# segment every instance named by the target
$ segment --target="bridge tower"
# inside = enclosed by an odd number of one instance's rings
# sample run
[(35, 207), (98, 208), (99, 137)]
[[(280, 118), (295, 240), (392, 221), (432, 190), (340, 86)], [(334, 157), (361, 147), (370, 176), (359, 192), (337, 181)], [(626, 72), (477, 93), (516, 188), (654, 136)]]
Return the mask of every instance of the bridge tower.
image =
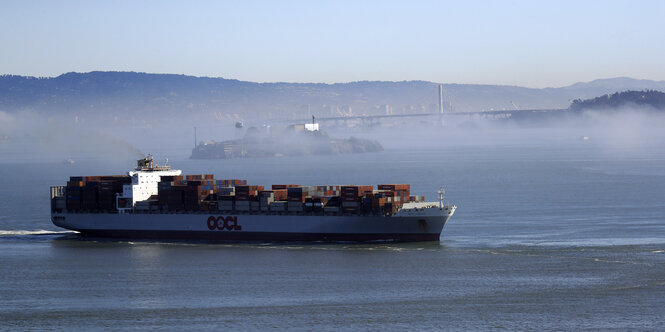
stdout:
[(438, 101), (438, 113), (443, 114), (443, 85), (440, 84), (439, 86), (438, 93), (439, 100)]
[(443, 116), (444, 112), (443, 107), (443, 85), (441, 84), (439, 85), (438, 94), (438, 111), (441, 124), (442, 127), (444, 124), (444, 120)]

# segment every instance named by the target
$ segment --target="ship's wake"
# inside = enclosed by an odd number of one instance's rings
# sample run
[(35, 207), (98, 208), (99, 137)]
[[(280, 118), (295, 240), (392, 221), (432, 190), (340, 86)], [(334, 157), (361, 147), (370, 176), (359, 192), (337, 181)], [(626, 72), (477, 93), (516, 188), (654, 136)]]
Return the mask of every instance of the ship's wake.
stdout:
[(0, 230), (0, 239), (23, 239), (21, 240), (30, 239), (48, 239), (61, 236), (74, 235), (79, 233), (72, 231), (62, 231), (46, 230), (40, 229), (38, 230)]

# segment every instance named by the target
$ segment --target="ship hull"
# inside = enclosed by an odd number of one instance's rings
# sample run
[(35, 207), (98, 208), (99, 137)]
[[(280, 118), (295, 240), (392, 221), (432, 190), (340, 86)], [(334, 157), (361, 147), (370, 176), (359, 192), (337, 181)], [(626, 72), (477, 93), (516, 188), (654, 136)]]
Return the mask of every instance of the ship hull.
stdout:
[(438, 241), (443, 227), (452, 214), (434, 214), (425, 212), (419, 215), (399, 216), (339, 216), (248, 214), (205, 214), (201, 213), (183, 214), (124, 214), (102, 213), (65, 213), (53, 214), (52, 221), (56, 226), (80, 232), (86, 236), (122, 238), (196, 240), (202, 240), (232, 242), (237, 241), (327, 241), (331, 242), (350, 241), (356, 242), (381, 241), (411, 242), (418, 241)]
[(349, 233), (296, 233), (274, 232), (253, 232), (231, 233), (213, 233), (202, 231), (148, 231), (126, 230), (81, 230), (82, 235), (91, 237), (119, 238), (169, 240), (194, 240), (209, 241), (232, 242), (259, 242), (263, 241), (274, 242), (369, 242), (377, 241), (398, 242), (418, 242), (439, 241), (440, 234), (400, 234), (392, 233), (388, 234), (376, 233), (355, 234)]

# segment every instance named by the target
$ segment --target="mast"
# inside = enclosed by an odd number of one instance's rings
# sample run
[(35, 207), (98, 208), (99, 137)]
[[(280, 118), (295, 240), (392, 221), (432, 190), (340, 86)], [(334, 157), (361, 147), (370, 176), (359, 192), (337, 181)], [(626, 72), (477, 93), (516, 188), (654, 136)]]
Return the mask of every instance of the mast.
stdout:
[(438, 193), (439, 199), (439, 208), (443, 208), (444, 207), (444, 203), (445, 191), (443, 187), (440, 187), (440, 188), (437, 193)]

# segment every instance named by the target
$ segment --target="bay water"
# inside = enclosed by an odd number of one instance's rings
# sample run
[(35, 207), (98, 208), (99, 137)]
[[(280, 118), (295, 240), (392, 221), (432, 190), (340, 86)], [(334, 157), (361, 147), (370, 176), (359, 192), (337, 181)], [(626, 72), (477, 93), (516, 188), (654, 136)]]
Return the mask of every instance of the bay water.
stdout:
[(192, 161), (183, 156), (170, 160), (170, 164), (188, 174), (214, 173), (217, 178), (243, 178), (252, 184), (297, 183), (304, 185), (410, 183), (413, 192), (433, 201), (440, 186), (446, 187), (446, 200), (459, 206), (456, 213), (444, 229), (439, 243), (256, 243), (226, 244), (199, 242), (89, 239), (55, 226), (49, 220), (49, 185), (63, 185), (71, 175), (121, 174), (133, 166), (131, 159), (84, 158), (73, 164), (34, 160), (4, 160), (0, 165), (0, 329), (24, 330), (119, 329), (211, 330), (216, 329), (259, 330), (418, 330), (535, 329), (664, 330), (665, 322), (665, 147), (658, 143), (635, 149), (609, 150), (591, 140), (572, 139), (558, 142), (477, 144), (390, 148), (380, 153), (282, 158)]

